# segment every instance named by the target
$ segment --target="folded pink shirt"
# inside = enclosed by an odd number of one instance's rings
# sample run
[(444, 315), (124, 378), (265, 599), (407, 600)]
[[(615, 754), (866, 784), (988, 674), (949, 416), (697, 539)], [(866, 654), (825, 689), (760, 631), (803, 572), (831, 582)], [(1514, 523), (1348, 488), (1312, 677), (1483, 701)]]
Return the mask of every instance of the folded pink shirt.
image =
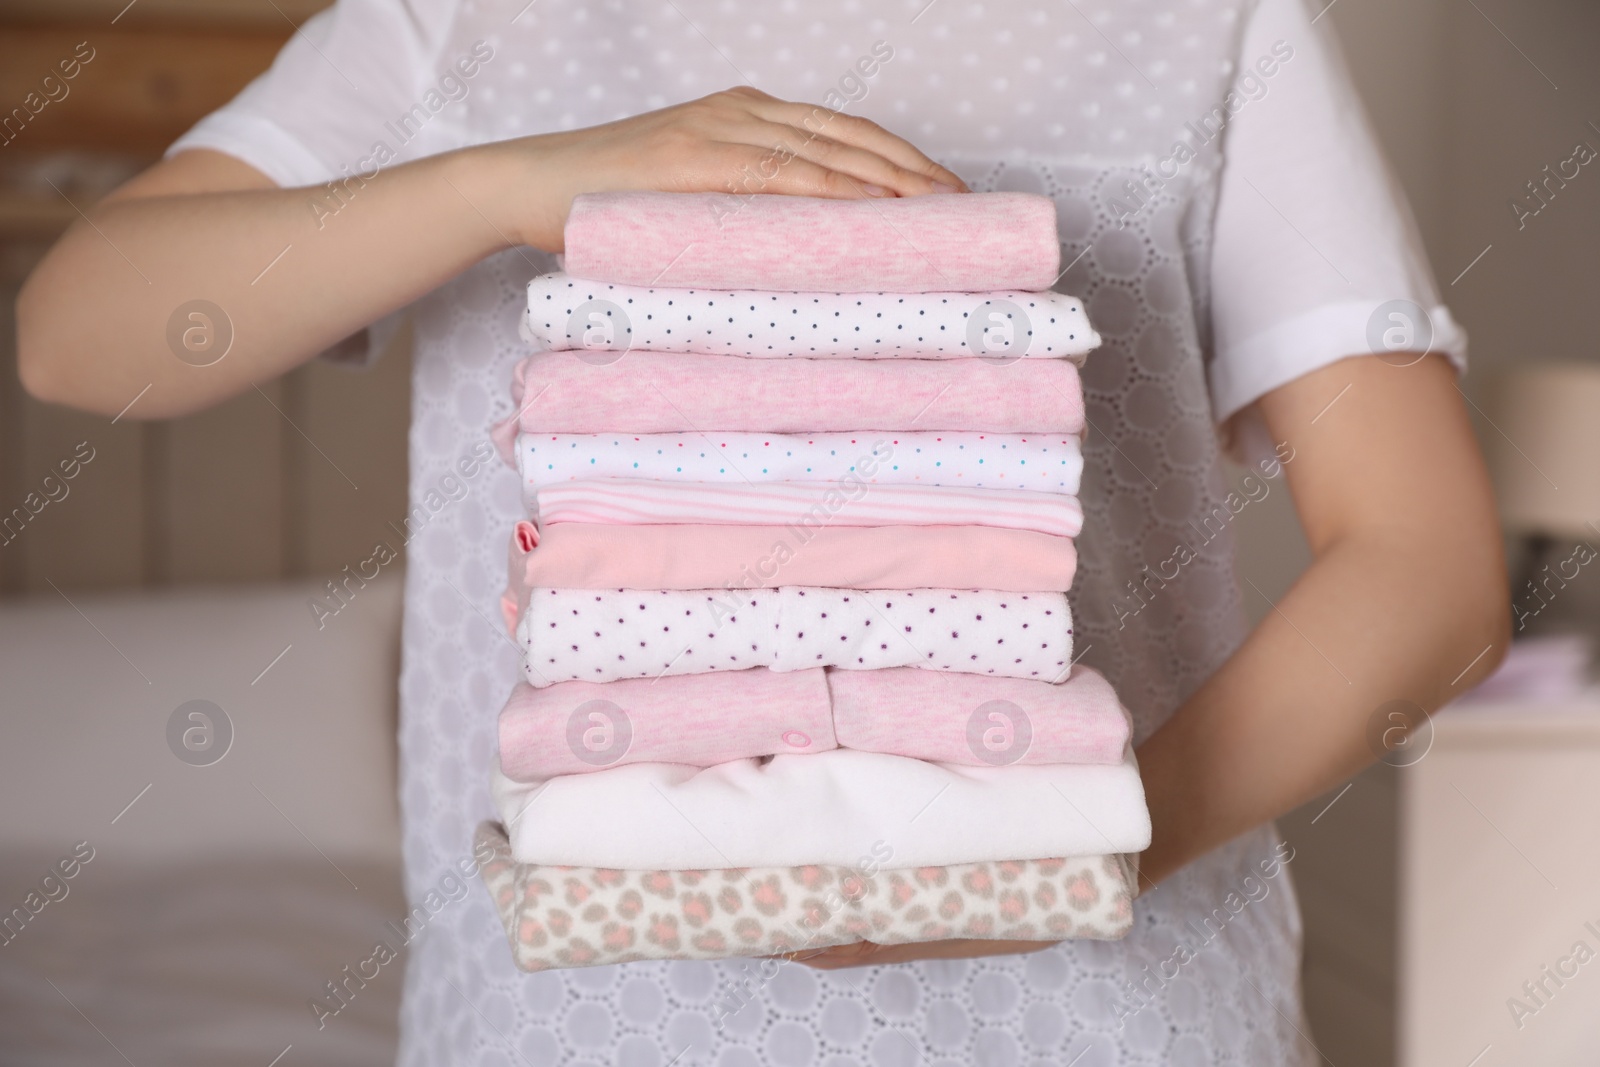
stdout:
[(1116, 764), (1122, 759), (1130, 737), (1131, 721), (1110, 684), (1097, 672), (1079, 664), (1062, 683), (905, 669), (826, 672), (831, 699), (836, 743), (840, 747), (963, 765), (1060, 764)]
[(509, 549), (507, 589), (501, 600), (508, 631), (514, 635), (520, 607), (530, 588), (649, 589), (763, 588), (783, 584), (862, 589), (979, 588), (1010, 592), (1071, 589), (1077, 558), (1072, 539), (1035, 532), (975, 526), (828, 527), (818, 530), (790, 526), (553, 524), (542, 532), (525, 519), (515, 525)]
[(498, 720), (501, 772), (516, 781), (537, 781), (558, 775), (590, 772), (628, 763), (663, 762), (708, 766), (737, 759), (787, 752), (816, 752), (836, 747), (828, 686), (821, 668), (786, 673), (760, 669), (660, 679), (628, 679), (603, 683), (572, 681), (541, 689), (521, 682), (513, 691)]
[(578, 279), (643, 286), (806, 291), (823, 286), (834, 292), (934, 292), (1050, 289), (1061, 269), (1055, 205), (1047, 196), (1010, 192), (857, 200), (707, 193), (612, 192), (580, 195), (574, 201), (564, 230), (564, 270)]
[(538, 352), (516, 364), (512, 381), (513, 414), (495, 425), (492, 434), (502, 457), (511, 464), (516, 433), (649, 433), (751, 431), (767, 433), (845, 432), (879, 428), (901, 431), (969, 431), (989, 433), (1082, 434), (1086, 422), (1078, 368), (1068, 360), (1021, 360), (1000, 366), (979, 359), (850, 361), (754, 360), (728, 355), (629, 353), (610, 363), (595, 363), (596, 352)]
[(959, 765), (1116, 764), (1123, 761), (1131, 723), (1108, 682), (1092, 669), (1079, 667), (1062, 683), (934, 673), (913, 668), (850, 671), (814, 669), (787, 673), (761, 669), (596, 683), (573, 681), (542, 688), (518, 684), (499, 716), (501, 773), (514, 781), (531, 782), (636, 763), (656, 762), (708, 767), (738, 759), (849, 748)]

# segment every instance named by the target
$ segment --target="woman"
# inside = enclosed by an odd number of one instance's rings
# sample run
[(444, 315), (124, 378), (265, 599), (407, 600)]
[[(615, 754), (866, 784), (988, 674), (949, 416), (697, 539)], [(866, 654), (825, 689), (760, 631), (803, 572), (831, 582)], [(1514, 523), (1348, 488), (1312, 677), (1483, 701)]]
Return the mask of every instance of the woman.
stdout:
[[(1504, 577), (1491, 497), (1455, 382), (1464, 351), (1327, 34), (1298, 0), (1171, 5), (1135, 0), (1049, 5), (836, 1), (758, 6), (472, 0), (345, 0), (298, 31), (273, 69), (70, 231), (31, 278), (19, 304), (22, 379), (36, 396), (108, 414), (159, 418), (198, 410), (331, 349), (351, 350), (366, 327), (410, 304), (417, 328), (411, 487), (416, 500), (482, 444), (489, 422), (502, 414), (523, 282), (552, 266), (574, 194), (633, 187), (846, 197), (956, 195), (966, 189), (1025, 189), (1055, 198), (1067, 268), (1057, 287), (1082, 296), (1106, 342), (1085, 368), (1089, 413), (1080, 580), (1073, 596), (1084, 660), (1106, 673), (1133, 712), (1155, 830), (1134, 932), (1124, 943), (852, 945), (797, 963), (644, 964), (527, 976), (512, 971), (486, 895), (477, 893), (433, 919), (408, 960), (402, 1063), (1173, 1063), (1311, 1063), (1298, 997), (1298, 918), (1272, 819), (1336, 785), (1369, 761), (1368, 717), (1391, 699), (1435, 707), (1491, 670), (1506, 646)], [(472, 825), (491, 811), (483, 784), (495, 707), (513, 675), (512, 653), (491, 631), (503, 532), (517, 512), (513, 479), (501, 477), (432, 518), (409, 549), (401, 730), (408, 890), (417, 898), (469, 850)], [(1232, 517), (1286, 481), (1316, 559), (1289, 594), (1247, 635), (1233, 574)], [(195, 299), (213, 303), (233, 333), (226, 359), (173, 358), (181, 338)], [(1229, 482), (1218, 436), (1253, 467), (1248, 481)]]

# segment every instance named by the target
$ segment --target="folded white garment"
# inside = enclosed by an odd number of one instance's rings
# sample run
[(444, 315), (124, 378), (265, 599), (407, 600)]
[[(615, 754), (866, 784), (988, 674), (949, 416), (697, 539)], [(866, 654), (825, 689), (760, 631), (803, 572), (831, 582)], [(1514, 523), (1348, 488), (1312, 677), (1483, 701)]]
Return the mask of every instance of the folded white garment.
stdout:
[(532, 278), (522, 325), (523, 338), (548, 350), (594, 349), (708, 353), (762, 358), (779, 357), (878, 359), (885, 358), (1068, 358), (1079, 361), (1100, 343), (1078, 298), (1054, 292), (892, 293), (759, 292), (637, 287), (578, 280), (560, 272)]
[(1072, 629), (1066, 594), (943, 590), (859, 590), (788, 586), (773, 589), (641, 590), (531, 589), (517, 628), (526, 679), (536, 688), (566, 681), (602, 682), (764, 667), (785, 671), (831, 666), (846, 669), (908, 667), (1054, 682), (1065, 679), (1071, 662)]
[(861, 484), (909, 484), (1028, 490), (1076, 495), (1083, 465), (1079, 438), (1069, 435), (993, 434), (974, 432), (897, 432), (870, 431), (808, 434), (768, 434), (759, 432), (628, 434), (522, 434), (517, 437), (515, 450), (527, 500), (544, 485), (576, 479), (617, 478), (740, 484), (774, 481), (836, 483), (843, 492)]
[(640, 479), (585, 479), (548, 484), (539, 489), (529, 509), (542, 525), (567, 522), (606, 524), (669, 525), (692, 524), (790, 527), (809, 531), (830, 526), (984, 526), (1074, 537), (1082, 530), (1082, 508), (1077, 498), (1063, 493), (918, 485), (767, 482), (748, 484), (669, 482)]
[(878, 753), (837, 749), (821, 753), (735, 761), (703, 769), (673, 764), (640, 763), (526, 785), (504, 777), (495, 759), (491, 788), (517, 862), (613, 868), (678, 870), (858, 863), (861, 857), (889, 855), (878, 866), (893, 869), (1009, 859), (1021, 860), (1101, 853), (1139, 853), (1150, 844), (1150, 821), (1133, 752), (1118, 765), (955, 766)]

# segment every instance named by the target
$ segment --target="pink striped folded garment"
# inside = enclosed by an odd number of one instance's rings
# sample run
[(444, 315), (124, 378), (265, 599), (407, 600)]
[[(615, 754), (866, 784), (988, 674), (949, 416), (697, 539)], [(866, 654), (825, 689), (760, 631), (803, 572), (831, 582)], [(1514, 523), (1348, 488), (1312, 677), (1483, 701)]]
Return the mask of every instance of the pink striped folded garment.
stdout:
[(641, 479), (595, 479), (552, 483), (536, 491), (534, 505), (539, 524), (580, 523), (656, 525), (694, 524), (795, 527), (812, 531), (831, 527), (912, 526), (981, 526), (1074, 537), (1081, 531), (1083, 514), (1077, 497), (1061, 493), (1017, 490), (893, 484), (765, 482), (747, 484), (673, 483)]

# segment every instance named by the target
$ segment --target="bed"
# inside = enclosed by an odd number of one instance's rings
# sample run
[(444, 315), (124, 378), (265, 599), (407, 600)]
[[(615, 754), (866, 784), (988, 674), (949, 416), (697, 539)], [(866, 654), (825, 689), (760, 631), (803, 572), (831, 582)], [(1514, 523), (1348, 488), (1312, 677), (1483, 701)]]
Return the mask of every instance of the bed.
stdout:
[(4, 1064), (362, 1065), (393, 1062), (404, 956), (375, 970), (369, 961), (387, 922), (402, 918), (394, 738), (401, 579), (386, 575), (330, 599), (322, 583), (207, 588), (175, 592), (45, 596), (0, 604), (0, 1056)]

